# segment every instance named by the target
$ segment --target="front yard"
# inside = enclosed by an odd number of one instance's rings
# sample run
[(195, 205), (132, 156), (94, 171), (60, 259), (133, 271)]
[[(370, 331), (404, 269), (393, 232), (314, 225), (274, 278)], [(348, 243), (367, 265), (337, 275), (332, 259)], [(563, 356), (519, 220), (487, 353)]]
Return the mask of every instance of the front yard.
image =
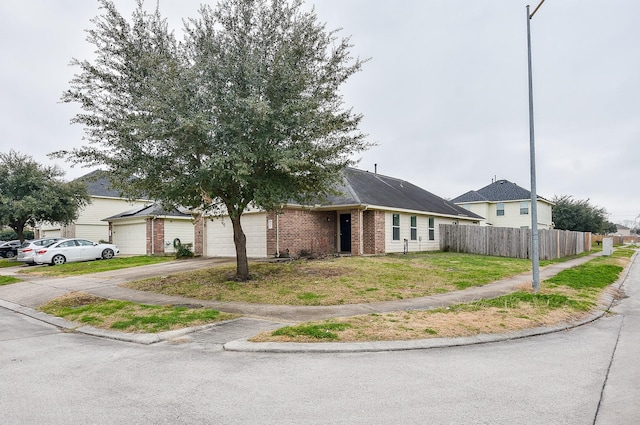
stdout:
[[(301, 305), (321, 305), (371, 302), (428, 295), (480, 285), (530, 270), (530, 261), (450, 253), (423, 253), (407, 255), (392, 255), (381, 257), (348, 257), (317, 261), (299, 261), (287, 263), (252, 263), (253, 281), (239, 283), (228, 279), (235, 269), (231, 266), (222, 266), (207, 270), (144, 280), (127, 284), (132, 288), (203, 299)], [(606, 287), (615, 281), (635, 251), (631, 249), (617, 249), (612, 257), (600, 257), (578, 267), (564, 271), (543, 283), (539, 294), (533, 294), (529, 285), (502, 297), (427, 311), (401, 311), (334, 319), (286, 327), (256, 336), (252, 341), (309, 342), (332, 341), (367, 341), (469, 336), (484, 333), (501, 333), (577, 320), (593, 310)], [(158, 307), (101, 299), (80, 293), (74, 293), (43, 306), (43, 310), (78, 322), (107, 329), (135, 332), (155, 332), (223, 320), (233, 317), (208, 309), (179, 306)]]
[(246, 282), (237, 282), (230, 279), (236, 269), (231, 265), (132, 282), (124, 286), (133, 289), (208, 300), (289, 305), (331, 305), (365, 303), (427, 296), (481, 285), (530, 270), (530, 262), (526, 260), (463, 254), (434, 252), (403, 255), (392, 255), (373, 257), (344, 257), (310, 261), (302, 260), (283, 263), (255, 262), (249, 266), (254, 279)]

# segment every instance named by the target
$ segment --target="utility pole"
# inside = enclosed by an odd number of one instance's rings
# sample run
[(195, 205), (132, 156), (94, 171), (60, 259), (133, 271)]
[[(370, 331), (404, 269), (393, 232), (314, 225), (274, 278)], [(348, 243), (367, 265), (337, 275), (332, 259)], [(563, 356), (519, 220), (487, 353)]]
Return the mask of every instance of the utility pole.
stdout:
[(531, 14), (529, 11), (529, 5), (526, 6), (527, 20), (528, 69), (529, 112), (530, 148), (530, 163), (531, 185), (531, 207), (532, 251), (532, 285), (534, 293), (538, 293), (540, 288), (539, 265), (539, 244), (537, 216), (537, 201), (536, 178), (535, 155), (534, 121), (533, 114), (533, 93), (532, 62), (531, 43), (530, 22), (533, 17), (545, 0), (542, 0)]

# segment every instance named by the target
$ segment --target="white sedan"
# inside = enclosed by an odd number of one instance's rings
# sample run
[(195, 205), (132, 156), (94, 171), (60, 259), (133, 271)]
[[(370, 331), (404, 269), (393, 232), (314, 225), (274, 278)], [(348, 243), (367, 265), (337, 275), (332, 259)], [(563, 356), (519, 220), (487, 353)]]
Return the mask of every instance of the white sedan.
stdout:
[(34, 262), (38, 264), (43, 264), (58, 265), (67, 262), (74, 262), (101, 259), (111, 259), (120, 252), (116, 245), (110, 244), (97, 243), (84, 239), (73, 238), (61, 240), (48, 245), (37, 250), (34, 257)]

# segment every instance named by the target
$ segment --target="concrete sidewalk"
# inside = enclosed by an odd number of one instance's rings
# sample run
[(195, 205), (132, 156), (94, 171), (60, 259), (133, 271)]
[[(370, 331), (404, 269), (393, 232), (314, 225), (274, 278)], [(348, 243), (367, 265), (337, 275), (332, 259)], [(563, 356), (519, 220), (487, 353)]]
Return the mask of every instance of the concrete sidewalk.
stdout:
[[(158, 334), (130, 334), (106, 331), (88, 327), (78, 327), (77, 323), (69, 322), (35, 311), (37, 307), (51, 299), (73, 291), (82, 291), (105, 298), (126, 300), (140, 303), (162, 305), (199, 305), (225, 312), (240, 314), (255, 320), (247, 320), (247, 338), (267, 328), (273, 328), (294, 323), (366, 314), (406, 310), (425, 310), (490, 298), (510, 293), (523, 285), (531, 285), (531, 273), (522, 274), (478, 287), (426, 297), (373, 303), (330, 306), (291, 306), (209, 301), (133, 290), (119, 286), (122, 282), (147, 277), (164, 275), (228, 263), (230, 259), (203, 259), (172, 262), (81, 276), (54, 278), (30, 277), (16, 273), (11, 269), (0, 269), (0, 274), (16, 276), (26, 281), (0, 287), (0, 306), (42, 320), (60, 327), (100, 336), (141, 343), (152, 343), (211, 328), (221, 332), (226, 324), (217, 324)], [(483, 335), (468, 338), (440, 339), (362, 343), (249, 343), (244, 339), (229, 341), (224, 348), (228, 350), (255, 351), (311, 351), (316, 352), (400, 350), (458, 345), (516, 338), (560, 330), (578, 324), (566, 324), (551, 328), (538, 328), (505, 335)], [(564, 270), (585, 263), (601, 253), (591, 255), (544, 267), (539, 272), (542, 281)], [(599, 310), (582, 322), (592, 321), (604, 313)]]

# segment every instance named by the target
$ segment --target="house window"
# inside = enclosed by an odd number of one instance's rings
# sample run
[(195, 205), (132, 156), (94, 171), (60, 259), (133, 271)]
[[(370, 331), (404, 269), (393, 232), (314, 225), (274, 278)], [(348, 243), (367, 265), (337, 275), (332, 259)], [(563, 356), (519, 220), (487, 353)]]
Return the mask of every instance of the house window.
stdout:
[(504, 216), (505, 214), (504, 207), (504, 203), (497, 203), (496, 214), (498, 216)]
[(520, 215), (528, 215), (529, 213), (529, 202), (525, 201), (521, 201), (520, 204)]
[(433, 217), (429, 217), (428, 222), (429, 241), (434, 241), (435, 239), (435, 220)]
[(392, 236), (394, 241), (399, 241), (400, 239), (400, 215), (398, 214), (393, 214), (392, 225)]
[(415, 216), (410, 216), (410, 236), (411, 240), (417, 240), (417, 216), (413, 215)]

